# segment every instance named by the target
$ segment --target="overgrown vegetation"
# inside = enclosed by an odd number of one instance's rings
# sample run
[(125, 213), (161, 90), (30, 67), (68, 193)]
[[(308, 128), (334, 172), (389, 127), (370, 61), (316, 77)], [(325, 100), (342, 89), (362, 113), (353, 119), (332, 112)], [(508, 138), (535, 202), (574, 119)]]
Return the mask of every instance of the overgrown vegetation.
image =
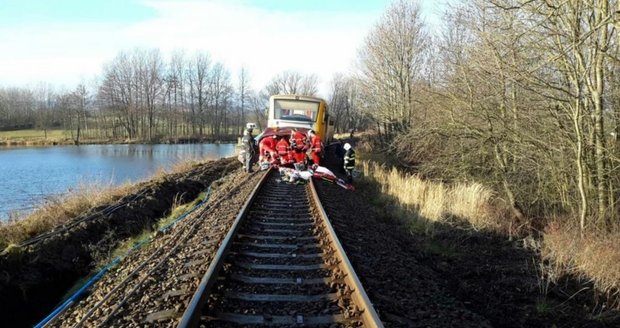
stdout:
[(545, 230), (542, 251), (542, 255), (550, 264), (549, 273), (545, 276), (555, 282), (565, 274), (576, 276), (585, 282), (590, 282), (605, 296), (601, 303), (608, 308), (620, 308), (620, 258), (620, 233), (612, 233), (590, 232), (581, 235), (578, 227), (567, 226), (563, 223), (559, 222), (550, 224)]
[[(566, 225), (565, 220), (553, 221), (538, 235), (531, 236), (532, 227), (515, 216), (507, 203), (499, 198), (491, 189), (477, 182), (460, 182), (448, 183), (421, 178), (417, 175), (404, 173), (394, 167), (390, 169), (383, 165), (363, 160), (362, 165), (364, 179), (369, 179), (380, 186), (383, 198), (377, 200), (387, 211), (386, 215), (397, 217), (413, 230), (419, 233), (432, 234), (435, 223), (449, 224), (455, 220), (468, 223), (475, 230), (488, 230), (514, 237), (520, 237), (530, 241), (529, 247), (541, 253), (541, 284), (558, 283), (564, 276), (572, 276), (591, 283), (605, 297), (600, 301), (608, 308), (620, 308), (620, 268), (617, 264), (620, 259), (619, 234), (601, 231), (581, 234), (578, 226)], [(431, 248), (439, 245), (430, 245)]]
[(453, 219), (466, 221), (475, 229), (487, 229), (502, 232), (510, 232), (511, 226), (510, 214), (506, 206), (494, 197), (492, 190), (478, 183), (457, 183), (451, 184), (423, 179), (416, 175), (403, 173), (395, 168), (389, 169), (382, 165), (373, 162), (363, 161), (362, 165), (364, 179), (371, 179), (381, 187), (381, 193), (396, 202), (401, 213), (396, 213), (402, 220), (409, 221), (416, 226), (423, 226), (425, 231), (431, 230), (434, 223), (446, 223)]
[[(571, 274), (583, 277), (613, 299), (618, 296), (618, 269), (612, 265), (620, 252), (617, 239), (620, 228), (619, 209), (620, 181), (618, 136), (620, 132), (619, 39), (620, 18), (614, 10), (619, 5), (616, 0), (566, 1), (471, 0), (453, 2), (445, 14), (445, 29), (433, 35), (422, 19), (418, 1), (395, 0), (369, 33), (360, 51), (353, 88), (345, 90), (357, 103), (356, 110), (367, 119), (376, 134), (370, 147), (378, 158), (390, 153), (395, 163), (418, 175), (398, 177), (397, 171), (380, 173), (377, 181), (394, 180), (382, 188), (405, 206), (414, 209), (430, 220), (446, 217), (455, 210), (443, 204), (453, 200), (452, 190), (462, 183), (471, 188), (479, 184), (494, 195), (485, 215), (455, 214), (471, 221), (472, 226), (517, 233), (522, 230), (537, 232), (534, 237), (543, 237), (541, 251), (554, 271), (553, 277)], [(426, 181), (439, 181), (431, 187), (420, 184), (419, 177)], [(465, 192), (482, 193), (478, 189)]]
[(396, 0), (386, 11), (368, 35), (360, 50), (356, 73), (344, 84), (340, 76), (332, 82), (332, 111), (354, 111), (355, 122), (374, 129), (377, 135), (374, 152), (390, 152), (400, 162), (417, 170), (423, 177), (448, 181), (477, 181), (491, 187), (511, 206), (514, 215), (537, 220), (534, 225), (543, 227), (547, 217), (560, 217), (577, 222), (581, 232), (600, 230), (615, 232), (620, 229), (617, 200), (620, 196), (620, 171), (615, 163), (619, 157), (618, 136), (620, 132), (617, 62), (620, 46), (616, 37), (620, 21), (613, 11), (618, 2), (612, 0), (527, 2), (508, 0), (479, 0), (455, 2), (447, 9), (444, 30), (434, 36), (422, 20), (418, 1)]
[(14, 217), (7, 221), (0, 222), (0, 250), (8, 246), (14, 244), (18, 244), (30, 238), (51, 230), (55, 227), (104, 204), (113, 202), (134, 191), (136, 187), (128, 184), (117, 186), (95, 182), (96, 183), (82, 183), (64, 194), (48, 196), (45, 202), (36, 209), (30, 214), (25, 217)]

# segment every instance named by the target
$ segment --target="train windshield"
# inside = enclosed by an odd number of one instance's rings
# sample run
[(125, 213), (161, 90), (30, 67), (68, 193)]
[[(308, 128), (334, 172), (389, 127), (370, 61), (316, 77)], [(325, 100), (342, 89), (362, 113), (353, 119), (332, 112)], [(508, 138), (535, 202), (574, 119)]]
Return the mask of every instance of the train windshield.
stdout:
[(316, 122), (318, 115), (320, 102), (293, 100), (275, 99), (274, 102), (274, 118), (276, 119), (309, 122)]

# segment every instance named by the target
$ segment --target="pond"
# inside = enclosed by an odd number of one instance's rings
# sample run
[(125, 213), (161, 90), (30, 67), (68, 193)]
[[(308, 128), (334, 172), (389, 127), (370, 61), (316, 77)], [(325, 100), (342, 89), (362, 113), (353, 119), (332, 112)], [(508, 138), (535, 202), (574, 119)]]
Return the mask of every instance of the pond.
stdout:
[(37, 147), (0, 147), (0, 220), (6, 220), (9, 216), (26, 214), (39, 204), (43, 203), (49, 196), (58, 194), (74, 188), (80, 184), (93, 184), (118, 185), (124, 182), (136, 182), (148, 178), (161, 168), (168, 169), (176, 163), (191, 159), (217, 159), (234, 155), (235, 144), (193, 144), (171, 145), (118, 145), (96, 145)]

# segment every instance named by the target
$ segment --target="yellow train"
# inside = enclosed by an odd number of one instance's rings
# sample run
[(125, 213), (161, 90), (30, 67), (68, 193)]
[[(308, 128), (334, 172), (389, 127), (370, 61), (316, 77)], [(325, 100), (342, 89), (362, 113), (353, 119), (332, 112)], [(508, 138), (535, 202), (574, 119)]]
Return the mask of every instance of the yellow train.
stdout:
[(274, 134), (283, 135), (290, 135), (291, 129), (296, 128), (304, 133), (312, 129), (321, 139), (324, 144), (328, 144), (333, 140), (334, 127), (334, 123), (328, 112), (328, 107), (326, 101), (317, 97), (294, 95), (274, 95), (270, 96), (267, 127), (260, 137), (270, 136)]

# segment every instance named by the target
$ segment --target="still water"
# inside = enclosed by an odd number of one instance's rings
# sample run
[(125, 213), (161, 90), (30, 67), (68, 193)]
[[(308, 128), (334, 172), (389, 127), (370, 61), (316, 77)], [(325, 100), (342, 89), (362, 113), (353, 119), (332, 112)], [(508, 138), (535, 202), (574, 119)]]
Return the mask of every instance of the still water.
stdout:
[(24, 214), (45, 201), (46, 197), (64, 192), (82, 183), (97, 183), (117, 185), (127, 181), (135, 182), (146, 179), (161, 168), (166, 169), (181, 161), (198, 158), (205, 159), (216, 159), (232, 156), (235, 150), (235, 144), (185, 144), (183, 145), (90, 145), (72, 146), (9, 148), (0, 147), (0, 220), (6, 220), (11, 213)]

